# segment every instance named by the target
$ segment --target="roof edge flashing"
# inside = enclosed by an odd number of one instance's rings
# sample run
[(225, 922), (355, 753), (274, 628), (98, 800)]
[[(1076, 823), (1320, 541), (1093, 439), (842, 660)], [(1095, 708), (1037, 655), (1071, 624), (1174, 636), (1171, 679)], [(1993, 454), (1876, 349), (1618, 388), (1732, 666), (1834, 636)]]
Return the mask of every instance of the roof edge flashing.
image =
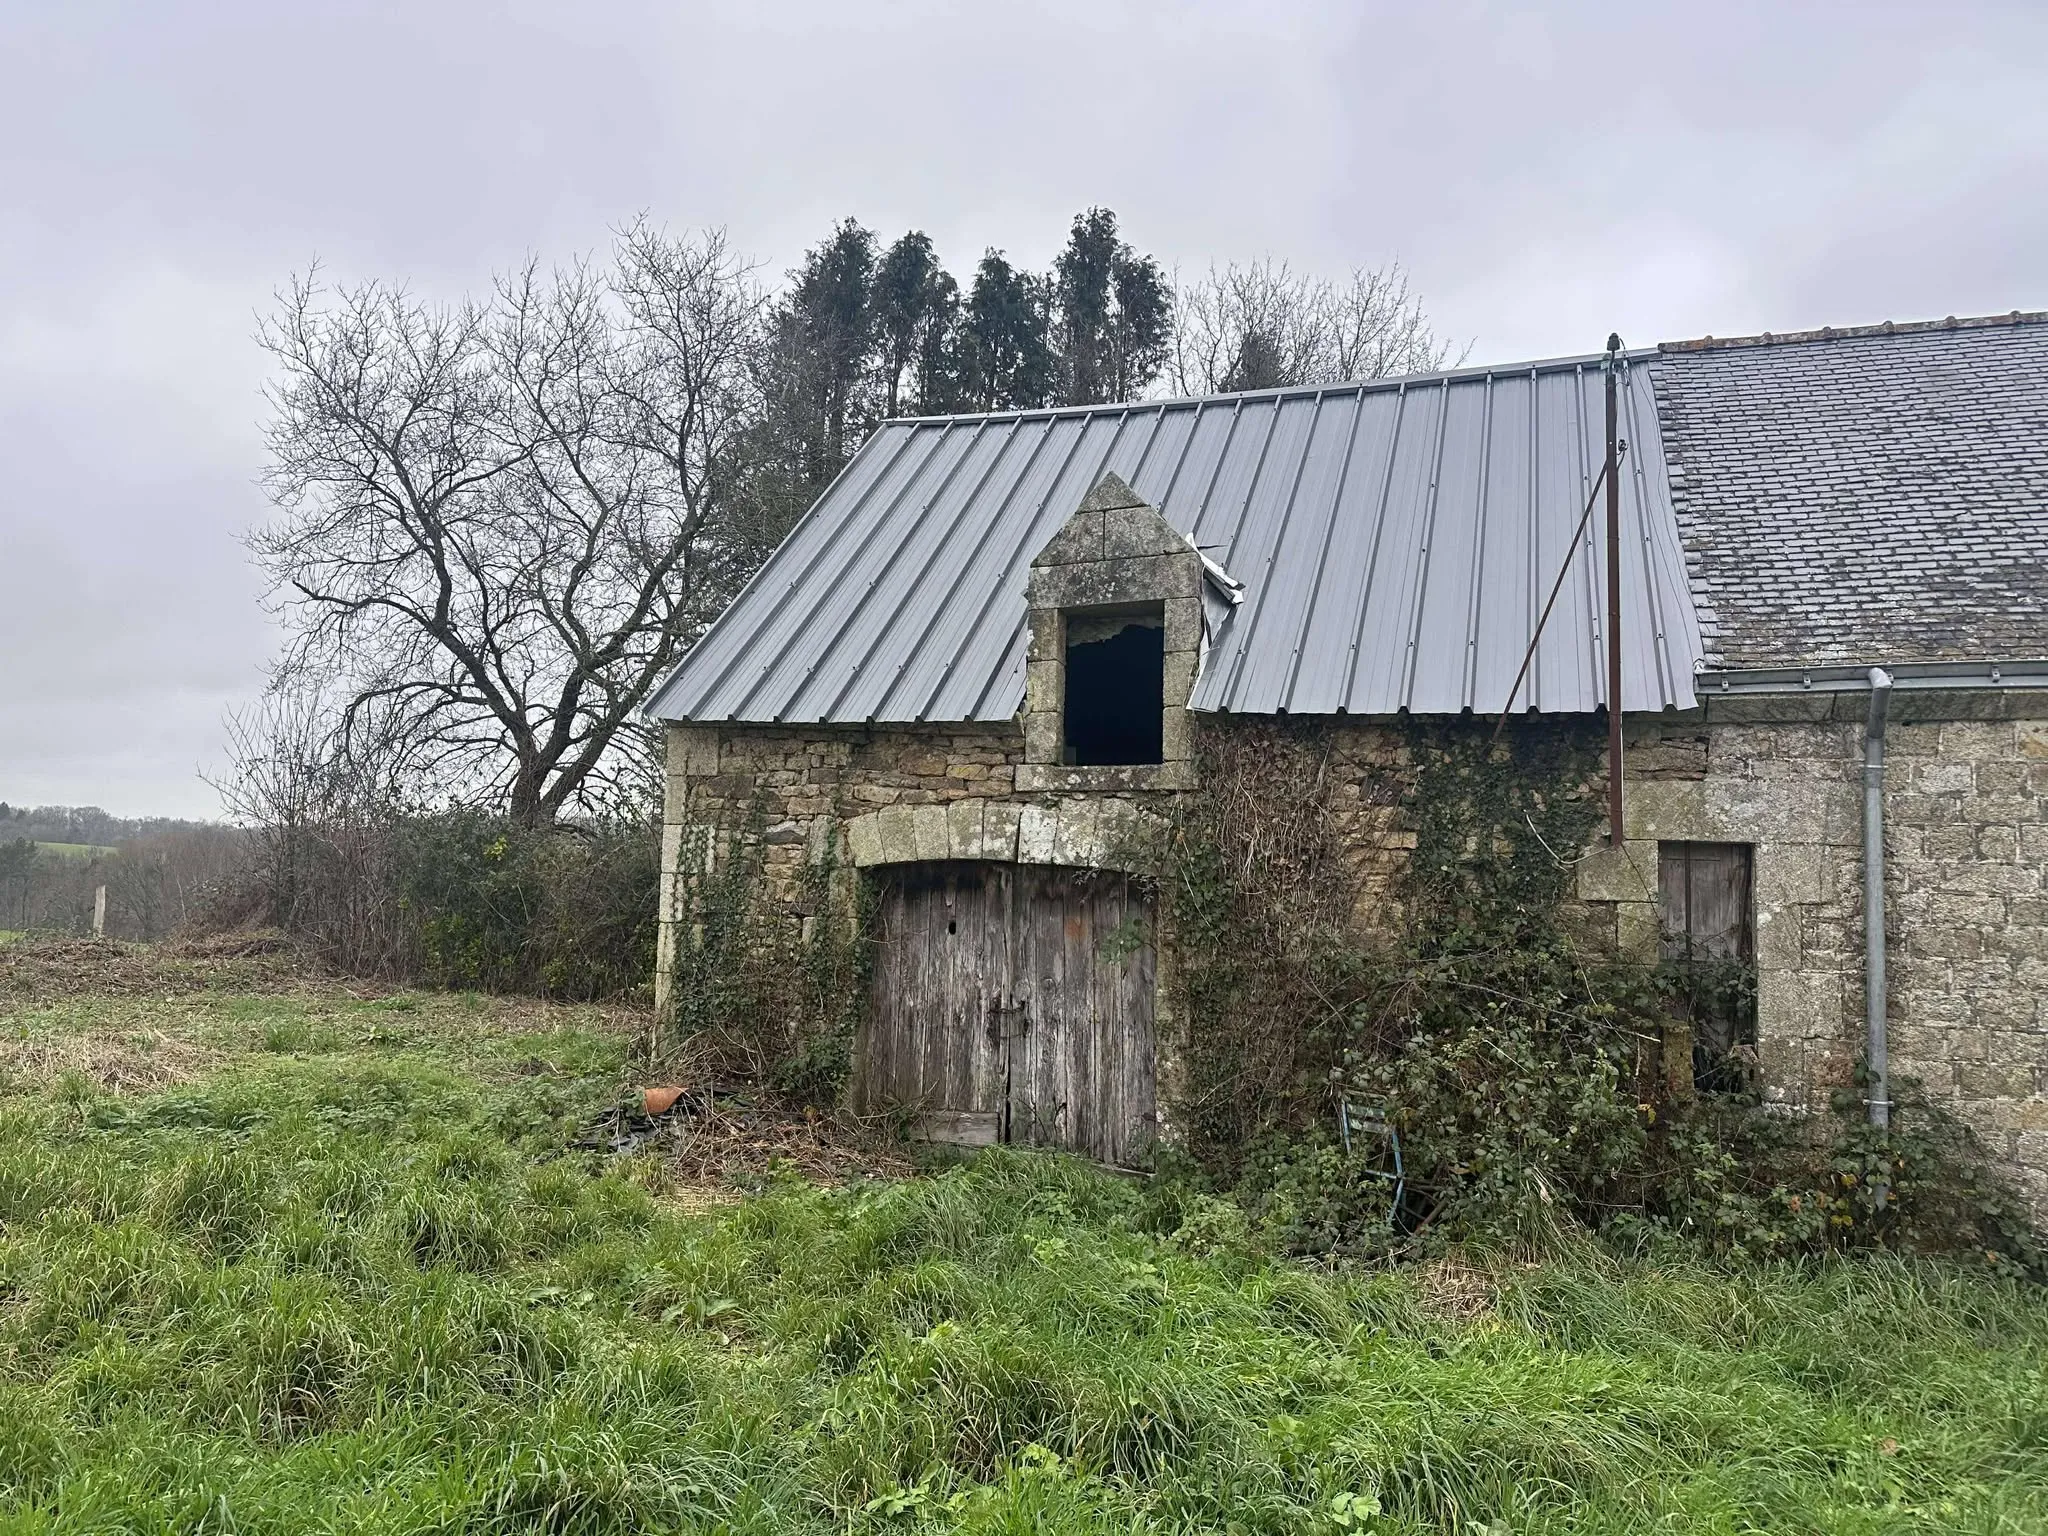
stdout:
[[(1133, 411), (1263, 403), (1297, 398), (1342, 397), (1354, 392), (1372, 394), (1468, 381), (1522, 377), (1599, 367), (1607, 360), (1606, 352), (1462, 367), (1421, 373), (1272, 387), (1258, 390), (1181, 396), (1168, 396), (1086, 404), (887, 418), (877, 425), (907, 427), (973, 423), (989, 420), (1034, 420)], [(1618, 356), (1628, 364), (1654, 362), (1660, 354), (1657, 345), (1623, 350)]]

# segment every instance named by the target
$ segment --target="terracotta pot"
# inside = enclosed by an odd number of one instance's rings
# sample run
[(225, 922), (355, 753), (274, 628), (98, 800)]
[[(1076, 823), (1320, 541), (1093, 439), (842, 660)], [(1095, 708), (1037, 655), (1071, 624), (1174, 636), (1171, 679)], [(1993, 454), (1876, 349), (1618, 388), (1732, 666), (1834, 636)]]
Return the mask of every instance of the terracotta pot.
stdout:
[(644, 1112), (651, 1117), (658, 1117), (670, 1111), (685, 1090), (677, 1086), (651, 1086), (642, 1089), (642, 1099)]

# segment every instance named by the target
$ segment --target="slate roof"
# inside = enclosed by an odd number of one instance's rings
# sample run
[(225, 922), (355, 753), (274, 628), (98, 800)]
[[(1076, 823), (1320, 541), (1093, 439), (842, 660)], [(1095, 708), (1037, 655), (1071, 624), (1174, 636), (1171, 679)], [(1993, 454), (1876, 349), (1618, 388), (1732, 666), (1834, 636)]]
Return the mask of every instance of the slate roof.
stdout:
[[(1009, 719), (1023, 702), (1027, 566), (1106, 471), (1119, 474), (1245, 589), (1214, 635), (1191, 702), (1196, 709), (1264, 713), (1490, 713), (1501, 709), (1592, 489), (1604, 448), (1599, 357), (1347, 385), (1113, 406), (892, 422), (880, 428), (658, 694), (649, 713), (670, 720), (890, 722)], [(1623, 463), (1623, 701), (1629, 711), (1690, 706), (1699, 640), (1671, 506), (1644, 353), (1623, 361), (1620, 432), (1634, 447)], [(1548, 625), (1517, 707), (1585, 713), (1604, 703), (1604, 552), (1597, 510)]]
[(1653, 368), (1676, 515), (1700, 616), (1706, 666), (1732, 668), (1859, 662), (2048, 657), (2048, 314), (2016, 314), (1982, 319), (1665, 345)]

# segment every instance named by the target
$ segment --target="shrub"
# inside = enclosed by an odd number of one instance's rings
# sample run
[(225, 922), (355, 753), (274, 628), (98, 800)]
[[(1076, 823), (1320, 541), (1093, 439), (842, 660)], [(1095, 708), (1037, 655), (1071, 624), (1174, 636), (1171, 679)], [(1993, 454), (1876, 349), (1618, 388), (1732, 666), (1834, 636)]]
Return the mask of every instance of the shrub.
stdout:
[[(1668, 1100), (1659, 1068), (1663, 1022), (1703, 985), (1696, 972), (1626, 962), (1580, 939), (1567, 922), (1571, 866), (1555, 851), (1585, 846), (1598, 812), (1596, 741), (1568, 727), (1519, 728), (1497, 748), (1480, 726), (1409, 726), (1402, 783), (1362, 791), (1400, 805), (1417, 843), (1394, 893), (1403, 921), (1377, 945), (1363, 945), (1331, 914), (1342, 909), (1342, 874), (1313, 851), (1338, 843), (1326, 822), (1327, 744), (1299, 725), (1246, 736), (1204, 762), (1204, 783), (1164, 851), (1161, 885), (1178, 931), (1195, 937), (1178, 968), (1176, 1013), (1188, 1022), (1191, 1092), (1183, 1113), (1198, 1171), (1174, 1175), (1194, 1191), (1232, 1191), (1266, 1242), (1296, 1255), (1374, 1260), (1460, 1241), (1537, 1249), (1569, 1226), (1598, 1228), (1635, 1247), (1679, 1240), (1724, 1256), (1762, 1258), (1866, 1248), (1958, 1254), (2048, 1278), (2026, 1206), (1997, 1178), (1969, 1129), (1902, 1082), (1889, 1132), (1868, 1125), (1859, 1096), (1845, 1095), (1816, 1123), (1771, 1114), (1750, 1091)], [(1334, 1130), (1340, 1105), (1357, 1105), (1376, 1127), (1347, 1149)], [(1253, 812), (1279, 785), (1286, 810), (1263, 822)], [(1744, 988), (1749, 976), (1718, 975), (1716, 988)], [(1398, 1193), (1391, 1162), (1395, 1137), (1402, 1157)]]
[(458, 807), (428, 813), (383, 806), (267, 831), (250, 845), (264, 855), (247, 873), (240, 898), (221, 903), (221, 922), (272, 921), (344, 972), (383, 979), (587, 1000), (618, 995), (646, 986), (651, 979), (658, 915), (659, 843), (651, 824), (621, 820), (532, 829), (490, 812)]
[(532, 992), (578, 1000), (613, 995), (645, 984), (651, 976), (659, 891), (658, 839), (645, 827), (613, 824), (534, 831), (474, 810), (451, 810), (440, 815), (407, 818), (396, 824), (398, 905), (416, 925), (422, 979), (441, 986)]
[(1880, 1130), (1867, 1119), (1862, 1087), (1832, 1094), (1828, 1114), (1817, 1124), (1769, 1113), (1752, 1094), (1707, 1095), (1677, 1110), (1654, 1141), (1641, 1210), (1657, 1230), (1645, 1231), (1632, 1214), (1614, 1223), (1614, 1235), (1641, 1244), (1666, 1231), (1696, 1240), (1714, 1252), (1742, 1258), (1774, 1258), (1805, 1252), (1886, 1248), (1908, 1253), (1955, 1255), (2048, 1281), (2048, 1262), (2024, 1201), (1994, 1172), (1975, 1133), (1909, 1077), (1893, 1077), (1890, 1127)]

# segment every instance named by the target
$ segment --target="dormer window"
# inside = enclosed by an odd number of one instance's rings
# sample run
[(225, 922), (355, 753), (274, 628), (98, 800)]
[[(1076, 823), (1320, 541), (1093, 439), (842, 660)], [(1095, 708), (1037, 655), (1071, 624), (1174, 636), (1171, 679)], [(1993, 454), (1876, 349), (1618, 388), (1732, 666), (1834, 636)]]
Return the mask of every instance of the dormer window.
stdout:
[(1209, 623), (1205, 603), (1215, 582), (1201, 552), (1114, 473), (1107, 473), (1033, 559), (1026, 584), (1028, 622), (1022, 759), (1014, 783), (1021, 792), (1118, 793), (1192, 788), (1195, 774), (1191, 706)]
[(1164, 603), (1152, 603), (1065, 612), (1062, 762), (1075, 766), (1154, 764), (1163, 761), (1164, 651)]

